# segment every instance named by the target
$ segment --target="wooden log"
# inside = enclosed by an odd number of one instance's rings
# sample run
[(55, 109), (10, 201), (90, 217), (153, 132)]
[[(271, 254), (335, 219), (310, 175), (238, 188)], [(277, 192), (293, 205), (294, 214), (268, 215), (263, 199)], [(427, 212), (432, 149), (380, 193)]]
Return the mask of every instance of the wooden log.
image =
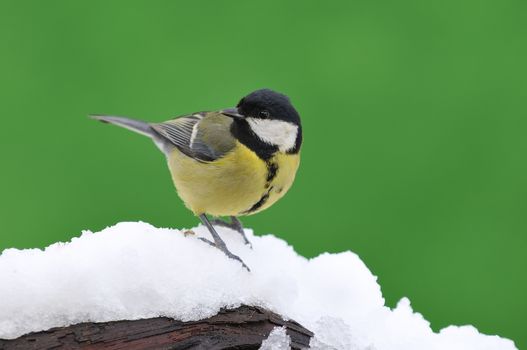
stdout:
[(0, 340), (0, 350), (11, 350), (85, 349), (94, 350), (141, 350), (146, 349), (151, 350), (162, 349), (166, 350), (201, 349), (237, 349), (241, 350), (258, 349), (263, 341), (276, 326), (285, 326), (288, 334), (291, 338), (292, 349), (307, 349), (313, 333), (306, 329), (296, 322), (291, 320), (286, 321), (273, 312), (258, 307), (242, 306), (236, 309), (224, 310), (214, 316), (200, 321), (183, 322), (164, 317), (127, 321), (129, 320), (98, 323), (84, 323), (27, 334), (12, 340)]

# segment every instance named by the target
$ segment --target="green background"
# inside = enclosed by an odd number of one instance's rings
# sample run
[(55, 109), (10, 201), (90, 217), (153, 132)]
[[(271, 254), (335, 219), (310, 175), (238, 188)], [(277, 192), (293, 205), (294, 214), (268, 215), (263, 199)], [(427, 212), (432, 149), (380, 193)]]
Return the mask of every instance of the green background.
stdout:
[(302, 115), (305, 132), (302, 163), (295, 185), (285, 198), (269, 210), (243, 221), (259, 234), (272, 232), (284, 238), (305, 256), (350, 249), (358, 253), (379, 278), (389, 306), (408, 295), (415, 309), (430, 320), (435, 330), (449, 324), (473, 324), (483, 332), (512, 338), (520, 348), (526, 348), (527, 276), (527, 112), (527, 3), (521, 0), (353, 1), (287, 2), (207, 1), (5, 1), (0, 2), (0, 195), (0, 247), (41, 247), (76, 236), (84, 229), (98, 230), (122, 220), (143, 220), (158, 226), (191, 227), (198, 223), (177, 198), (162, 156), (148, 139), (86, 119), (89, 113), (117, 114), (155, 121), (190, 112), (233, 106), (245, 93), (266, 86), (288, 94)]

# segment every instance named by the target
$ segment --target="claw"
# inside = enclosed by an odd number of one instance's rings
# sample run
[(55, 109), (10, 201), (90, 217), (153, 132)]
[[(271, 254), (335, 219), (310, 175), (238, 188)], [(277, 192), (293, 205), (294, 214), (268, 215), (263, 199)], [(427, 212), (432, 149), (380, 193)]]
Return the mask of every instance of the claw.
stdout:
[(198, 215), (203, 223), (208, 229), (213, 239), (213, 241), (200, 237), (199, 239), (215, 247), (220, 250), (228, 257), (234, 260), (239, 261), (246, 270), (250, 272), (251, 271), (247, 265), (237, 256), (231, 253), (224, 242), (214, 228), (204, 213), (203, 215)]
[(200, 240), (214, 247), (216, 247), (216, 245), (214, 244), (215, 243), (207, 239), (206, 238), (198, 237), (199, 239)]
[(237, 256), (233, 254), (225, 248), (218, 247), (215, 243), (207, 239), (200, 237), (199, 238), (200, 240), (220, 250), (228, 257), (235, 260), (239, 261), (246, 270), (250, 272), (251, 271), (247, 265)]
[(251, 243), (246, 236), (242, 225), (239, 219), (234, 216), (231, 216), (231, 223), (227, 223), (219, 219), (212, 220), (212, 224), (217, 226), (226, 227), (236, 231), (241, 234), (242, 238), (244, 239), (244, 243), (250, 247), (252, 250), (252, 245)]

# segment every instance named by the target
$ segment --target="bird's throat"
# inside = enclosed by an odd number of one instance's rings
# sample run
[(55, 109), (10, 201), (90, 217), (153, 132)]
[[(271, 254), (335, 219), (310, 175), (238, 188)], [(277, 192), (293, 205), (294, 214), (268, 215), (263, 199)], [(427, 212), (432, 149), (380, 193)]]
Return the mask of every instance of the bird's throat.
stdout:
[(275, 153), (279, 150), (277, 146), (267, 143), (263, 141), (255, 134), (246, 120), (235, 120), (231, 126), (231, 132), (234, 137), (241, 143), (257, 154), (258, 157), (265, 161), (269, 160)]

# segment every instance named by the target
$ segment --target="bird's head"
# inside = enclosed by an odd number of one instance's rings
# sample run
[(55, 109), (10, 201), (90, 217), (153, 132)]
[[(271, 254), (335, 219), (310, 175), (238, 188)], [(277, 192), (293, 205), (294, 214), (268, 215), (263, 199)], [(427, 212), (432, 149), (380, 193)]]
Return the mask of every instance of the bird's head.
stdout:
[(253, 92), (242, 98), (235, 108), (231, 108), (222, 110), (222, 114), (232, 117), (237, 124), (245, 124), (245, 130), (251, 133), (262, 142), (270, 146), (275, 147), (281, 152), (294, 153), (298, 152), (300, 148), (302, 140), (302, 134), (300, 116), (286, 95), (267, 89), (261, 89)]

